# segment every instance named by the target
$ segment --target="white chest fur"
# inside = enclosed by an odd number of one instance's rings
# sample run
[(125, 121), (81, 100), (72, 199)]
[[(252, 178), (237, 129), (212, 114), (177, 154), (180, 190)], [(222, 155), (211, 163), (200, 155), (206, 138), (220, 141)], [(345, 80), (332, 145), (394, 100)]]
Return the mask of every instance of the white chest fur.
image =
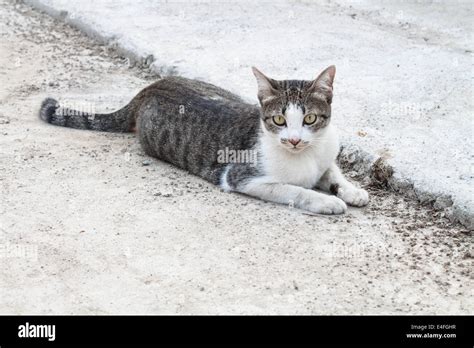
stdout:
[(263, 170), (266, 177), (272, 181), (285, 183), (300, 186), (306, 188), (313, 188), (325, 172), (336, 158), (339, 150), (339, 143), (336, 131), (330, 124), (319, 139), (310, 147), (299, 153), (292, 153), (278, 144), (274, 139), (267, 135), (263, 135), (260, 142), (261, 160), (259, 164)]

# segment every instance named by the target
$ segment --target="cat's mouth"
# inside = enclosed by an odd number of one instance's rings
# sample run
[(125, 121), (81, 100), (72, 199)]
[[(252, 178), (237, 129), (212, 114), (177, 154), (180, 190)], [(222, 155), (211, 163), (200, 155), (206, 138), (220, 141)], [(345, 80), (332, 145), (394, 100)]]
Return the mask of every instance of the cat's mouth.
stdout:
[(299, 147), (294, 146), (292, 147), (287, 147), (288, 150), (292, 153), (297, 153), (301, 152), (306, 149), (306, 146), (297, 146)]
[(301, 142), (296, 145), (294, 145), (287, 141), (281, 141), (282, 146), (287, 150), (292, 153), (297, 153), (301, 152), (306, 149), (309, 144), (309, 142), (305, 141), (306, 142)]

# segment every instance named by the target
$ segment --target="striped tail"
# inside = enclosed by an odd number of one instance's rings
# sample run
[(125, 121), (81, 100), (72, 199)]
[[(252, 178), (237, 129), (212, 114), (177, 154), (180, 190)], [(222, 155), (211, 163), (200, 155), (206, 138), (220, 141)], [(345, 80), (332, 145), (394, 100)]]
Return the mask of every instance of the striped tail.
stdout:
[(135, 118), (132, 111), (132, 102), (118, 111), (107, 114), (99, 114), (88, 112), (84, 112), (67, 108), (60, 107), (59, 103), (54, 99), (50, 98), (46, 98), (42, 103), (39, 114), (40, 118), (44, 121), (54, 125), (72, 128), (110, 132), (133, 132), (135, 125)]

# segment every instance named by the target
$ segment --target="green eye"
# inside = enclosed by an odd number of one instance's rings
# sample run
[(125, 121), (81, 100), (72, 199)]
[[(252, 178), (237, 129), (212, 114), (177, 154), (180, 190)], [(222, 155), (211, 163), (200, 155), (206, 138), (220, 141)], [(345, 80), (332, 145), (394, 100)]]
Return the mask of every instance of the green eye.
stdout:
[(309, 114), (304, 117), (304, 124), (309, 125), (313, 124), (316, 121), (317, 117), (315, 114)]
[(276, 125), (281, 126), (285, 125), (286, 124), (286, 120), (285, 119), (282, 115), (278, 115), (273, 117), (273, 121)]

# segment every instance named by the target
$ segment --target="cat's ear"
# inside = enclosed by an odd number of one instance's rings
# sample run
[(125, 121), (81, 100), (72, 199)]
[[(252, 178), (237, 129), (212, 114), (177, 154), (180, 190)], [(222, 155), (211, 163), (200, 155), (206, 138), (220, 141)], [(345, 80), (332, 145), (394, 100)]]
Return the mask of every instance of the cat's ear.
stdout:
[(267, 101), (277, 96), (277, 83), (274, 79), (269, 78), (256, 68), (252, 66), (252, 70), (256, 78), (258, 86), (258, 98), (262, 104)]
[(331, 65), (322, 72), (313, 82), (310, 88), (310, 90), (314, 93), (320, 94), (326, 99), (329, 104), (332, 102), (333, 90), (333, 85), (336, 69), (334, 65)]

